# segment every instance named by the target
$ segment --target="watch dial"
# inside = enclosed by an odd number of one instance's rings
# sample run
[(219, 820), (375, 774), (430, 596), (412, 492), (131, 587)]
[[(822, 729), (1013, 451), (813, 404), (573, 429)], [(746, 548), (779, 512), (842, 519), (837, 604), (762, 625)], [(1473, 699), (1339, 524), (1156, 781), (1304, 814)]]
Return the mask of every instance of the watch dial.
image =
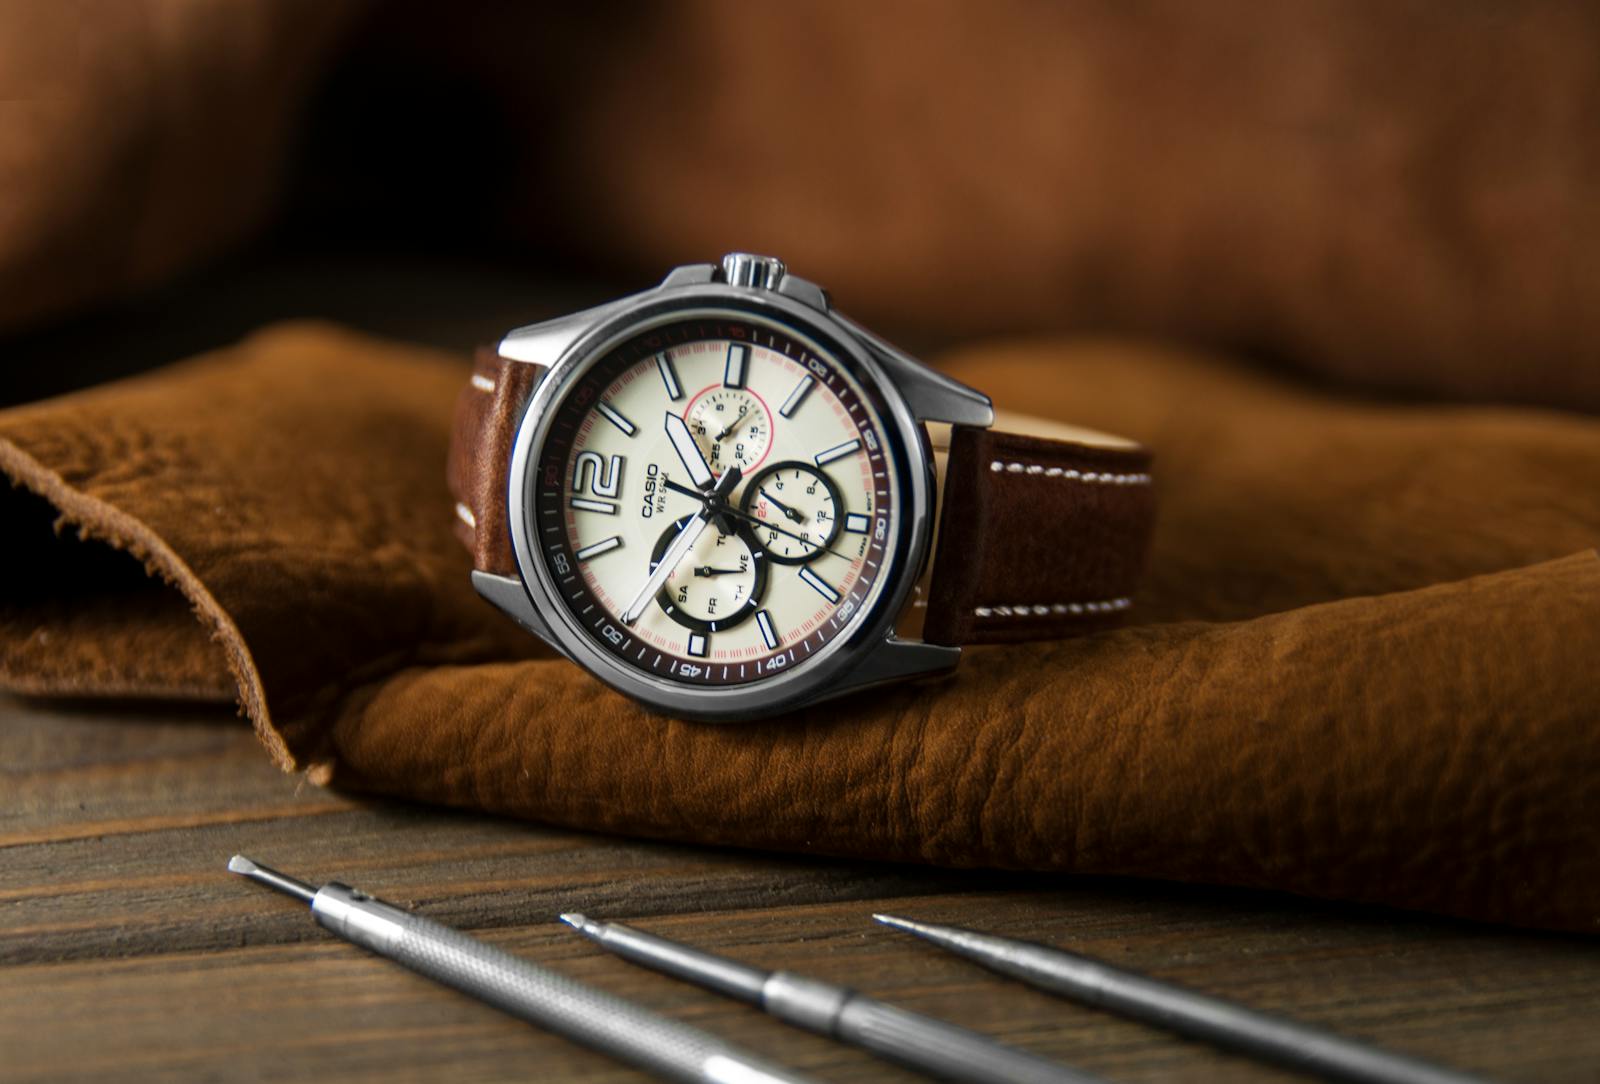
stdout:
[(898, 485), (878, 410), (860, 383), (833, 358), (774, 326), (732, 315), (675, 320), (640, 332), (594, 361), (555, 405), (534, 476), (531, 531), (564, 604), (599, 646), (645, 673), (691, 684), (737, 684), (772, 677), (803, 665), (856, 620), (886, 573)]

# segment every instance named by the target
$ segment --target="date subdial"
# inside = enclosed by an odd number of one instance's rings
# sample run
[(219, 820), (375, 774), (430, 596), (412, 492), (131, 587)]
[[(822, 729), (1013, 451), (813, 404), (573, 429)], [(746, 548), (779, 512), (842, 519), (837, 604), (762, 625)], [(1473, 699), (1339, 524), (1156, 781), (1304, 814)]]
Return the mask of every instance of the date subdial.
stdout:
[(685, 411), (685, 419), (696, 442), (704, 452), (709, 465), (716, 475), (736, 465), (747, 473), (764, 459), (771, 445), (772, 435), (770, 415), (761, 399), (749, 390), (716, 386), (698, 395)]
[(772, 560), (778, 563), (796, 565), (807, 562), (827, 551), (838, 535), (842, 516), (842, 502), (839, 491), (831, 480), (812, 465), (799, 461), (785, 461), (766, 468), (747, 482), (742, 506), (747, 514), (778, 529), (753, 525), (756, 539)]
[[(751, 616), (759, 607), (767, 582), (767, 559), (748, 528), (737, 526), (730, 535), (713, 528), (705, 532), (667, 577), (656, 599), (662, 610), (678, 624), (701, 633), (730, 629)], [(652, 571), (691, 516), (686, 516), (669, 526), (657, 542), (651, 560)]]

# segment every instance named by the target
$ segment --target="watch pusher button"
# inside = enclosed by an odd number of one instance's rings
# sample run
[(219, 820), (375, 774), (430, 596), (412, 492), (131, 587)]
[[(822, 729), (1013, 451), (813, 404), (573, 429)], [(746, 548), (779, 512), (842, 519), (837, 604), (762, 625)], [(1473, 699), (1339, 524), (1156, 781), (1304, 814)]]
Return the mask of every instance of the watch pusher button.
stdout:
[(774, 257), (745, 253), (731, 253), (724, 256), (722, 262), (723, 274), (727, 284), (754, 289), (775, 289), (786, 274), (786, 268), (782, 261)]

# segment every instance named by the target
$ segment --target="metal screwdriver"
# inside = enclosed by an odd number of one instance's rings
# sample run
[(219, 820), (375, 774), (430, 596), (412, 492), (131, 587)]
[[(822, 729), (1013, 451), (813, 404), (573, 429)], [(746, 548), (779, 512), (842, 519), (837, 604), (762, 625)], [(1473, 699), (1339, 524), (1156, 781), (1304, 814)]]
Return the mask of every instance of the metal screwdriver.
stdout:
[(236, 854), (227, 868), (308, 904), (317, 922), (329, 931), (434, 980), (486, 1002), (510, 1014), (651, 1073), (688, 1084), (799, 1084), (808, 1079), (767, 1063), (707, 1033), (663, 1017), (479, 941), (432, 920), (405, 911), (341, 883), (331, 882), (317, 888)]
[(633, 962), (697, 984), (758, 1007), (784, 1022), (853, 1044), (917, 1070), (946, 1079), (981, 1084), (1093, 1084), (1097, 1079), (950, 1023), (897, 1008), (846, 988), (784, 971), (767, 971), (614, 922), (599, 922), (571, 913), (560, 915), (562, 920), (606, 949)]
[(964, 928), (924, 923), (885, 914), (874, 914), (875, 921), (909, 933), (1007, 976), (1069, 999), (1316, 1075), (1363, 1084), (1482, 1084), (1476, 1078), (1414, 1058), (1395, 1054), (1309, 1026), (1257, 1011), (1050, 946), (991, 935)]

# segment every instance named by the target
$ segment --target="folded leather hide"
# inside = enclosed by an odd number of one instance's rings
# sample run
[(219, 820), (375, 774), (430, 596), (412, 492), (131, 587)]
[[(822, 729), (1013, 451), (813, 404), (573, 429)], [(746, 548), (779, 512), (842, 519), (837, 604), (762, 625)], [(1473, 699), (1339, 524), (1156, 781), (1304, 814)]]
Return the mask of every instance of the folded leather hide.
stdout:
[[(0, 5), (0, 328), (166, 280), (254, 234), (287, 202), (366, 237), (476, 239), (482, 252), (569, 253), (563, 264), (622, 268), (637, 281), (735, 245), (778, 253), (878, 327), (946, 337), (1020, 328), (1110, 328), (1232, 346), (1364, 386), (1600, 410), (1600, 178), (1594, 120), (1600, 109), (1600, 6), (1556, 0), (1500, 4), (1083, 0), (1055, 3), (900, 0), (792, 5), (695, 0), (654, 8), (614, 3), (449, 5), (343, 0), (118, 0), (114, 5), (18, 0)], [(639, 80), (671, 57), (672, 78)]]
[(1600, 921), (1600, 559), (1600, 422), (1539, 411), (1374, 405), (1311, 395), (1209, 358), (1112, 343), (1041, 341), (983, 347), (949, 360), (949, 369), (1011, 406), (1125, 433), (1155, 448), (1162, 513), (1145, 592), (1129, 627), (1069, 642), (971, 650), (956, 677), (867, 695), (755, 726), (700, 726), (649, 714), (526, 639), (471, 592), (442, 477), (450, 409), (467, 369), (453, 359), (316, 325), (290, 325), (164, 373), (0, 414), (0, 463), (14, 487), (0, 493), (0, 684), (34, 694), (238, 697), (275, 761), (325, 782), (592, 829), (684, 840), (929, 863), (1134, 875), (1265, 887), (1545, 927), (1594, 931)]
[(0, 327), (63, 315), (84, 302), (132, 293), (224, 252), (257, 230), (276, 208), (302, 108), (341, 36), (369, 5), (370, 0), (130, 0), (95, 5), (67, 0), (10, 0), (0, 4)]

